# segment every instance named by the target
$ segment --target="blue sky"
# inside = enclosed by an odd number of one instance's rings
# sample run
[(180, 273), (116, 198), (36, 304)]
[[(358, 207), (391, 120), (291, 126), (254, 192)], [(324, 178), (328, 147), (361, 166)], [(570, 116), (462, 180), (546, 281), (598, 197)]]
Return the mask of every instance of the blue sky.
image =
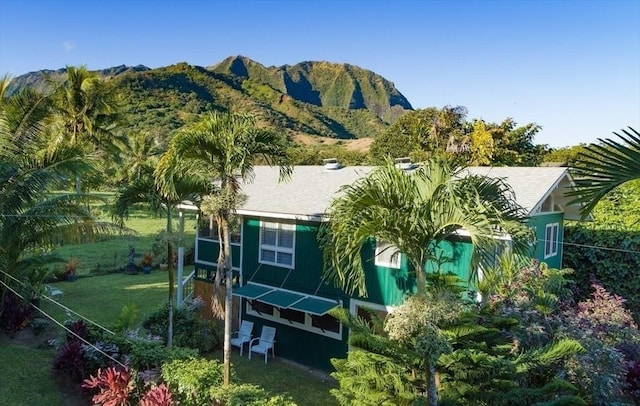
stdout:
[(267, 66), (318, 60), (351, 63), (371, 70), (394, 82), (415, 108), (450, 105), (466, 105), (470, 117), (496, 122), (512, 116), (518, 123), (536, 122), (544, 127), (534, 141), (556, 147), (595, 141), (629, 125), (640, 130), (640, 0), (526, 1), (400, 1), (365, 0), (249, 1), (114, 1), (0, 0), (0, 74), (18, 75), (40, 69), (56, 69), (69, 65), (86, 64), (91, 70), (124, 64), (157, 67), (184, 61), (195, 65), (210, 66), (231, 55), (245, 55)]

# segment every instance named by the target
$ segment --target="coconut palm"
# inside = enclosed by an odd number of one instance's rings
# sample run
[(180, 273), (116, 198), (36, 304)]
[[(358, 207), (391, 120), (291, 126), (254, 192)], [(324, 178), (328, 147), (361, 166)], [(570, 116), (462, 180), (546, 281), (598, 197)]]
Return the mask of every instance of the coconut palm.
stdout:
[[(54, 88), (52, 96), (54, 115), (51, 148), (55, 149), (65, 144), (69, 144), (73, 146), (84, 146), (89, 153), (99, 149), (113, 151), (113, 132), (119, 119), (120, 100), (116, 87), (111, 83), (102, 79), (95, 73), (88, 71), (85, 66), (76, 67), (66, 66), (66, 79), (60, 84), (51, 79), (49, 81)], [(81, 189), (81, 182), (79, 177), (76, 182), (77, 194)]]
[(581, 211), (583, 218), (587, 216), (604, 196), (615, 188), (628, 181), (640, 178), (640, 133), (631, 127), (627, 130), (622, 129), (623, 136), (614, 132), (623, 142), (611, 139), (599, 139), (600, 143), (587, 146), (578, 156), (574, 166), (574, 171), (577, 189), (568, 194), (577, 198), (569, 204), (579, 203), (583, 204)]
[(161, 160), (155, 173), (162, 184), (162, 190), (169, 193), (174, 189), (169, 174), (177, 170), (201, 181), (210, 182), (208, 194), (216, 196), (212, 211), (221, 231), (220, 246), (216, 280), (220, 282), (223, 274), (226, 280), (225, 313), (224, 362), (224, 384), (230, 384), (230, 345), (232, 310), (232, 276), (229, 220), (238, 205), (242, 181), (250, 181), (253, 176), (253, 169), (259, 159), (270, 165), (279, 165), (281, 178), (287, 177), (291, 171), (291, 167), (287, 165), (284, 141), (272, 132), (258, 128), (255, 119), (248, 115), (221, 113), (212, 113), (201, 121), (179, 132), (170, 142), (165, 159)]
[[(35, 255), (62, 242), (73, 242), (79, 239), (116, 231), (115, 225), (96, 221), (81, 202), (84, 196), (61, 194), (51, 196), (50, 191), (60, 187), (71, 177), (78, 176), (95, 169), (95, 158), (93, 154), (86, 155), (77, 147), (69, 145), (48, 152), (47, 120), (50, 116), (50, 101), (47, 97), (32, 90), (23, 90), (17, 94), (4, 98), (0, 105), (0, 270), (14, 277), (36, 262), (41, 265), (43, 260), (35, 261)], [(39, 259), (52, 260), (51, 255)], [(8, 276), (3, 275), (3, 281), (8, 282)]]
[[(326, 275), (349, 293), (357, 292), (361, 296), (367, 295), (361, 249), (372, 237), (386, 242), (394, 254), (401, 253), (405, 255), (415, 272), (419, 294), (424, 294), (426, 289), (426, 261), (436, 259), (436, 246), (462, 230), (468, 234), (474, 249), (476, 259), (472, 265), (476, 265), (495, 245), (497, 241), (493, 237), (496, 231), (502, 230), (512, 235), (515, 249), (521, 252), (526, 249), (528, 232), (522, 224), (523, 212), (513, 201), (504, 182), (487, 178), (464, 176), (463, 170), (454, 170), (450, 164), (440, 159), (432, 159), (412, 172), (403, 171), (389, 162), (367, 176), (344, 188), (342, 196), (333, 202), (329, 211), (331, 221), (324, 226), (320, 243), (323, 250)], [(435, 405), (437, 401), (435, 381), (435, 362), (429, 364), (428, 396), (430, 404)]]

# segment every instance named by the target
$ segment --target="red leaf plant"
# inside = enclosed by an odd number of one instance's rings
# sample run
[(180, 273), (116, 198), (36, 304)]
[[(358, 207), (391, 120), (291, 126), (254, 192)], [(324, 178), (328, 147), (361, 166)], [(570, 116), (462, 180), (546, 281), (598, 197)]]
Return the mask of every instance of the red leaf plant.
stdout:
[(170, 393), (168, 388), (163, 384), (152, 388), (144, 395), (140, 401), (140, 406), (172, 406), (173, 404), (171, 393)]
[(97, 375), (84, 380), (82, 387), (87, 388), (97, 388), (101, 391), (92, 397), (93, 405), (104, 406), (129, 406), (128, 398), (134, 387), (134, 384), (131, 379), (131, 371), (127, 368), (123, 368), (109, 367), (105, 370), (98, 369)]

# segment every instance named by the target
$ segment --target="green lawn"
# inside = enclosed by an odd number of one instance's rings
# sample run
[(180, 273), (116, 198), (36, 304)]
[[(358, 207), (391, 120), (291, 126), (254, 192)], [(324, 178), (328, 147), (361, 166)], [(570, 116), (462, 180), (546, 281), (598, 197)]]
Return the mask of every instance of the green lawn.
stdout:
[[(126, 275), (119, 273), (96, 276), (88, 276), (98, 267), (103, 270), (112, 269), (115, 261), (117, 268), (125, 263), (129, 246), (133, 245), (139, 254), (150, 251), (157, 231), (164, 228), (164, 221), (141, 210), (133, 213), (126, 225), (136, 230), (140, 236), (114, 239), (95, 243), (63, 246), (56, 251), (64, 257), (75, 256), (84, 264), (79, 271), (80, 278), (73, 282), (56, 282), (51, 285), (64, 291), (62, 304), (85, 317), (107, 327), (113, 326), (123, 306), (133, 302), (139, 310), (138, 322), (164, 302), (167, 296), (168, 278), (166, 271), (153, 270), (151, 274)], [(0, 333), (0, 405), (19, 405), (80, 406), (88, 401), (78, 396), (78, 388), (72, 385), (60, 386), (51, 369), (54, 354), (53, 350), (36, 348), (48, 337), (44, 336), (33, 336), (30, 331), (23, 331), (13, 340)], [(232, 360), (234, 371), (241, 382), (259, 385), (273, 393), (287, 393), (300, 405), (336, 405), (336, 401), (329, 395), (329, 390), (336, 384), (325, 374), (292, 364), (276, 357), (267, 364), (259, 357), (250, 361), (245, 357), (241, 358), (238, 351), (234, 349)], [(59, 321), (67, 319), (66, 310), (42, 299), (41, 309)], [(185, 241), (193, 241), (195, 221), (192, 219), (186, 223), (185, 230), (189, 233)], [(62, 330), (48, 331), (53, 335), (63, 336)], [(214, 356), (220, 360), (222, 355), (218, 351)], [(188, 267), (184, 274), (189, 274), (192, 267)]]

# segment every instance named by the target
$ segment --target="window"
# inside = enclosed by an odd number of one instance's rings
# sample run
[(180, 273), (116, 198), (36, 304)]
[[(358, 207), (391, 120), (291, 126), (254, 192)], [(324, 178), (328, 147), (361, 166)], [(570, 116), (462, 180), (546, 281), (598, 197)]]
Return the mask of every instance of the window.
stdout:
[(550, 224), (547, 224), (545, 228), (544, 253), (544, 258), (546, 259), (557, 255), (558, 251), (559, 227), (559, 223), (554, 223)]
[(400, 269), (400, 253), (398, 252), (396, 247), (384, 241), (380, 240), (376, 240), (375, 259), (375, 265), (389, 268)]
[(263, 315), (273, 315), (274, 313), (274, 306), (258, 301), (254, 300), (249, 302), (248, 303), (248, 310), (246, 311), (256, 313)]
[(328, 314), (320, 316), (312, 315), (311, 318), (311, 326), (322, 330), (336, 333), (340, 333), (340, 321), (334, 317)]
[(339, 320), (328, 314), (319, 316), (292, 309), (279, 308), (274, 306), (269, 305), (258, 300), (247, 301), (247, 305), (246, 310), (248, 314), (307, 331), (339, 340), (342, 340), (342, 326)]
[(295, 224), (283, 224), (262, 222), (261, 226), (260, 241), (259, 262), (288, 268), (294, 268), (295, 227)]
[[(210, 239), (215, 241), (219, 241), (218, 228), (218, 224), (212, 216), (208, 218), (201, 218), (199, 226), (199, 238)], [(229, 225), (231, 233), (231, 244), (241, 244), (241, 228), (239, 222), (233, 222)]]

